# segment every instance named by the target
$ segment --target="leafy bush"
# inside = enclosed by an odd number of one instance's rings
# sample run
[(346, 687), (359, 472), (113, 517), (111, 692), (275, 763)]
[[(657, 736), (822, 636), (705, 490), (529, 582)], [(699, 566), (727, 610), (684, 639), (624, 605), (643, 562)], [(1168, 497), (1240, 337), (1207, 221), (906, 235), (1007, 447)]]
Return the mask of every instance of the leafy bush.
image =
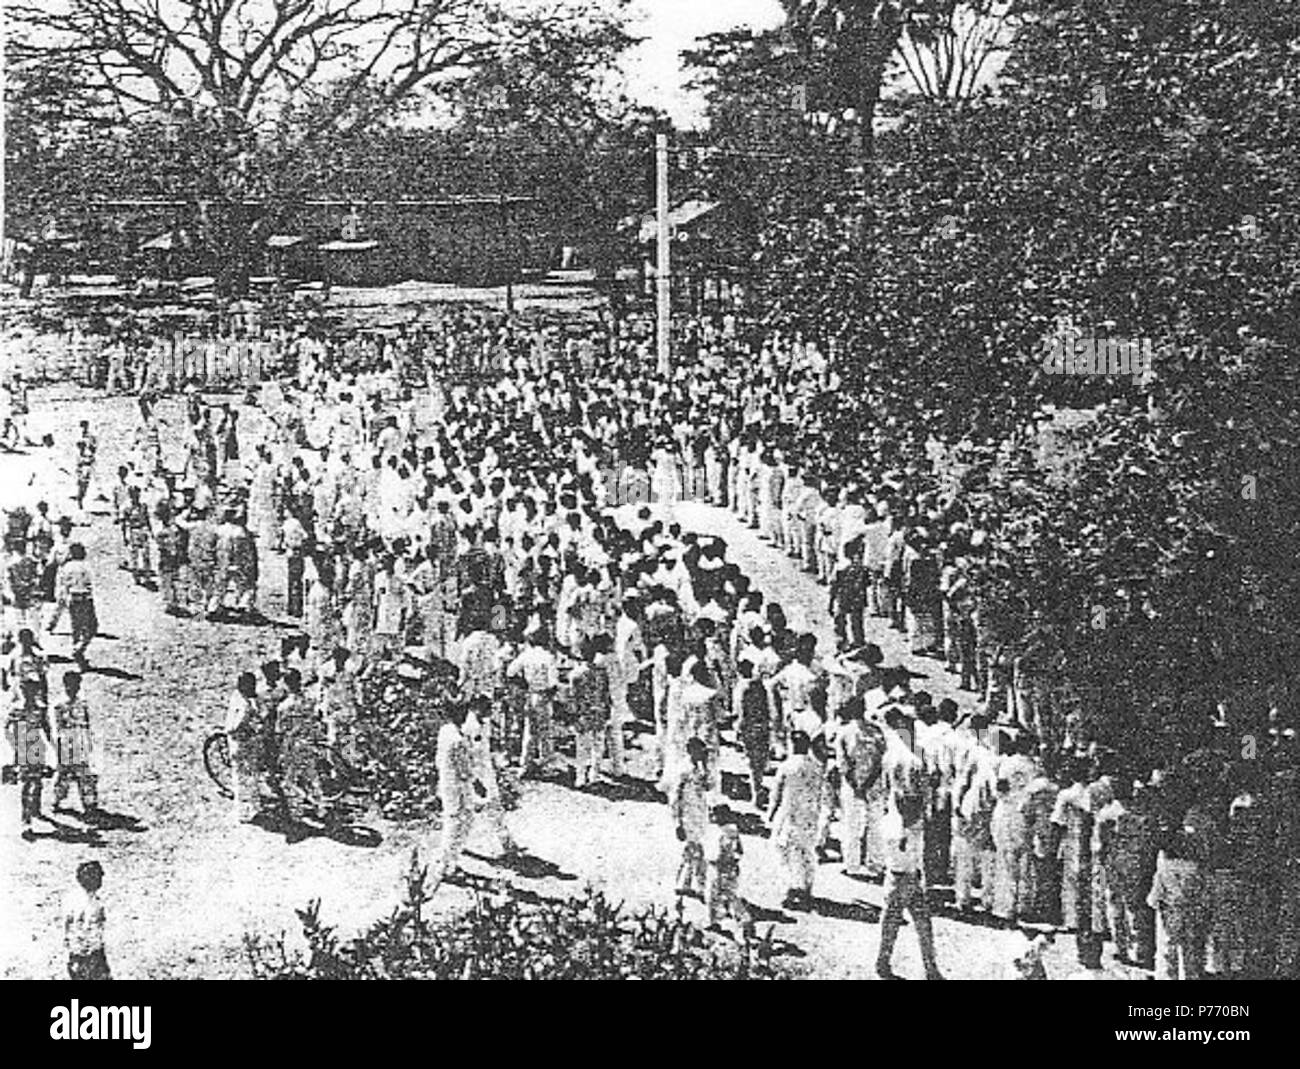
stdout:
[(449, 705), (457, 699), (454, 667), (436, 662), (427, 672), (404, 673), (395, 662), (377, 662), (362, 676), (359, 727), (364, 738), (359, 770), (370, 794), (386, 818), (397, 820), (419, 819), (438, 811), (436, 757), (436, 740)]
[(773, 979), (783, 975), (772, 959), (772, 931), (762, 940), (747, 938), (739, 947), (708, 936), (704, 931), (664, 909), (646, 909), (630, 914), (598, 892), (589, 889), (584, 898), (529, 903), (520, 900), (509, 887), (477, 895), (474, 907), (445, 917), (425, 918), (427, 871), (413, 854), (403, 903), (360, 935), (346, 942), (320, 920), (320, 899), (297, 911), (308, 947), (307, 955), (288, 953), (282, 939), (271, 944), (246, 935), (245, 945), (255, 979)]

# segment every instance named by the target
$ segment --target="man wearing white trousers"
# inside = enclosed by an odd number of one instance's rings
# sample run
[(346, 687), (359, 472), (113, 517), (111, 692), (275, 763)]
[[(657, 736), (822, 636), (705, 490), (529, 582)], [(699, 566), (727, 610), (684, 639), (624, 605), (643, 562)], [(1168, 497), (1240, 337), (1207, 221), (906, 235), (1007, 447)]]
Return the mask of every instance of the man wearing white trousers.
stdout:
[(611, 771), (616, 777), (624, 773), (623, 745), (623, 725), (633, 720), (629, 702), (629, 689), (639, 678), (649, 661), (641, 629), (643, 612), (640, 600), (630, 594), (624, 598), (622, 610), (615, 626), (613, 653), (609, 663), (611, 707), (610, 728), (610, 753)]
[(459, 873), (459, 862), (473, 824), (476, 788), (479, 793), (485, 793), (473, 776), (473, 758), (469, 741), (463, 730), (468, 711), (465, 706), (453, 705), (449, 711), (449, 720), (440, 727), (437, 739), (436, 765), (438, 774), (438, 791), (441, 804), (441, 853), (435, 886)]
[(469, 749), (472, 784), (477, 794), (481, 790), (479, 812), (490, 828), (497, 841), (500, 855), (507, 857), (517, 852), (517, 848), (505, 819), (505, 809), (501, 797), (491, 739), (491, 700), (483, 695), (470, 700), (468, 714), (461, 729)]
[(867, 732), (864, 721), (864, 704), (860, 696), (847, 701), (839, 710), (840, 726), (835, 735), (835, 761), (841, 773), (841, 817), (840, 842), (845, 874), (851, 876), (868, 876), (866, 836), (868, 820), (867, 791), (878, 778), (881, 770), (881, 747), (877, 745), (878, 733), (874, 737)]
[[(991, 822), (996, 798), (995, 786), (997, 777), (996, 759), (991, 750), (979, 743), (973, 743), (967, 753), (962, 771), (955, 781), (953, 799), (953, 830), (952, 847), (955, 887), (955, 905), (960, 912), (972, 908), (972, 890), (977, 878), (981, 887), (981, 903), (987, 911), (990, 907), (995, 878), (996, 855), (993, 846)], [(971, 719), (982, 727), (984, 718), (980, 717)]]

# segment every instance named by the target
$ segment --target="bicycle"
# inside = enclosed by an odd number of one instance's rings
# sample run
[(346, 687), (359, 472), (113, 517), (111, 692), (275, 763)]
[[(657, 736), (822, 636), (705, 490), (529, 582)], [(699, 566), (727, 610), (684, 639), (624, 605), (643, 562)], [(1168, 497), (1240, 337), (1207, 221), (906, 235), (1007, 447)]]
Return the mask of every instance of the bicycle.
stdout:
[[(349, 796), (353, 796), (353, 804), (360, 804), (360, 797), (369, 793), (360, 770), (346, 757), (339, 746), (325, 745), (321, 749), (318, 759), (322, 801), (330, 811), (349, 805)], [(202, 747), (202, 757), (205, 770), (222, 797), (228, 799), (234, 799), (233, 773), (228, 736), (225, 731), (216, 731), (207, 736)], [(285, 804), (277, 768), (276, 791), (280, 804)]]
[(233, 776), (229, 748), (229, 741), (225, 731), (211, 733), (205, 740), (202, 747), (202, 757), (206, 772), (216, 786), (221, 796), (227, 799), (234, 799)]

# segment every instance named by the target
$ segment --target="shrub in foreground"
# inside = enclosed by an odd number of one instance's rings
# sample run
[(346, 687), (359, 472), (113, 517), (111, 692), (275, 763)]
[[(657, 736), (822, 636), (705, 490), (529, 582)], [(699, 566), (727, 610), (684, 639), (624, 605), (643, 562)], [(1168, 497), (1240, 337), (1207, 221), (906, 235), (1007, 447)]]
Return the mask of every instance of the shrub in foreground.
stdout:
[(404, 900), (391, 914), (348, 941), (320, 921), (320, 899), (298, 912), (308, 953), (288, 953), (282, 940), (272, 943), (246, 936), (245, 944), (254, 977), (264, 979), (775, 979), (783, 974), (772, 958), (771, 930), (763, 940), (749, 939), (739, 945), (709, 934), (665, 909), (647, 909), (630, 913), (592, 889), (582, 899), (526, 900), (508, 886), (477, 895), (472, 908), (433, 918), (425, 917), (427, 871), (413, 854)]

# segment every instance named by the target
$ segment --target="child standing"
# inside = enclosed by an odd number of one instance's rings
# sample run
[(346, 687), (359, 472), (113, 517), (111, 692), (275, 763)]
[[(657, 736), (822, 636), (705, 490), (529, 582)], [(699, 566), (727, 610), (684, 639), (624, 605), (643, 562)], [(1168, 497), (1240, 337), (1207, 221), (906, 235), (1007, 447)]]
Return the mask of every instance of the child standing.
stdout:
[(83, 812), (88, 813), (98, 810), (97, 787), (98, 777), (95, 772), (97, 757), (87, 704), (80, 696), (81, 673), (69, 670), (63, 677), (65, 698), (53, 707), (54, 728), (56, 733), (57, 775), (54, 785), (55, 807), (59, 808), (67, 796), (71, 783), (77, 785)]
[(98, 894), (103, 882), (103, 868), (97, 860), (79, 864), (76, 871), (78, 888), (73, 891), (65, 912), (65, 944), (68, 955), (68, 971), (71, 980), (105, 980), (113, 978), (106, 958), (104, 942), (105, 913)]
[(712, 822), (707, 830), (704, 843), (704, 853), (707, 866), (705, 893), (710, 929), (721, 931), (723, 919), (735, 920), (744, 935), (752, 931), (752, 922), (746, 905), (739, 892), (740, 864), (743, 848), (739, 830), (731, 810), (726, 804), (714, 806), (712, 813)]

